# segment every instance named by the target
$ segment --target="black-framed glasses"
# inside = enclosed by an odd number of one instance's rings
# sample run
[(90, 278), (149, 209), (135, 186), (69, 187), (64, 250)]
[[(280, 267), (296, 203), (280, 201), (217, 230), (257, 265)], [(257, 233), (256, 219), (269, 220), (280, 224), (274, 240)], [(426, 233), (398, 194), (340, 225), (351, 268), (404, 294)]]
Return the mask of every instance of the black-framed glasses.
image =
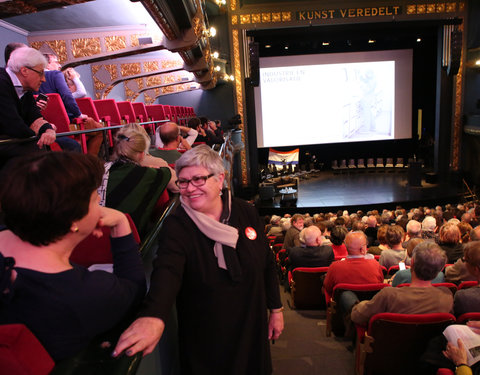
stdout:
[(185, 189), (187, 188), (189, 183), (196, 187), (200, 187), (206, 184), (206, 181), (213, 176), (214, 176), (214, 174), (210, 174), (206, 176), (195, 176), (190, 179), (179, 179), (174, 183), (181, 189)]
[(26, 66), (26, 68), (37, 73), (40, 77), (44, 77), (45, 76), (45, 72), (43, 71), (39, 71), (33, 68)]

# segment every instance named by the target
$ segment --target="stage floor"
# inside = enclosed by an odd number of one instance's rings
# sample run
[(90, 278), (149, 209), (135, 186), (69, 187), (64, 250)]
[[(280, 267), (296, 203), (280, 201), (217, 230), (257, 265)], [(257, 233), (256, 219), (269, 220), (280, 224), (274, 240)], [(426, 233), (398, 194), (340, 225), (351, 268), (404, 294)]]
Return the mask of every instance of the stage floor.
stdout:
[(311, 213), (335, 211), (339, 209), (345, 209), (352, 210), (373, 208), (380, 209), (384, 208), (393, 209), (397, 204), (405, 208), (409, 208), (425, 204), (433, 206), (438, 204), (455, 203), (461, 200), (463, 193), (463, 187), (445, 183), (433, 184), (426, 183), (423, 178), (421, 187), (413, 187), (408, 185), (406, 171), (396, 172), (375, 172), (334, 174), (330, 171), (323, 171), (310, 178), (300, 180), (296, 201), (281, 201), (281, 196), (277, 196), (274, 201), (266, 201), (256, 202), (261, 215), (277, 213), (307, 212)]

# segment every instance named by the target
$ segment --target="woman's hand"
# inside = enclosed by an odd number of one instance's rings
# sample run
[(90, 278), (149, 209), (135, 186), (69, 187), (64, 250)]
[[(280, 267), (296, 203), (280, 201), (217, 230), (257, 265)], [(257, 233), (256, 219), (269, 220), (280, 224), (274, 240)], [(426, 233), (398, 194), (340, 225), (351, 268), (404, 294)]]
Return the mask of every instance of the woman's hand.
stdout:
[(93, 231), (92, 234), (97, 237), (101, 237), (103, 233), (101, 227), (105, 226), (111, 228), (111, 237), (122, 237), (127, 235), (131, 233), (131, 230), (129, 222), (126, 216), (121, 212), (117, 210), (111, 208), (105, 207), (101, 207), (101, 215), (96, 227)]
[(165, 327), (164, 323), (160, 318), (146, 317), (141, 317), (134, 321), (123, 333), (120, 337), (112, 354), (114, 358), (120, 355), (124, 350), (127, 356), (133, 356), (138, 352), (143, 351), (144, 356), (152, 352), (162, 335)]
[(445, 351), (443, 351), (443, 354), (448, 358), (457, 366), (461, 364), (467, 364), (467, 353), (465, 348), (461, 339), (458, 339), (457, 342), (458, 347), (449, 342)]
[(278, 339), (282, 332), (284, 328), (284, 324), (283, 313), (281, 312), (271, 312), (269, 317), (268, 328), (268, 339), (270, 340), (274, 340)]

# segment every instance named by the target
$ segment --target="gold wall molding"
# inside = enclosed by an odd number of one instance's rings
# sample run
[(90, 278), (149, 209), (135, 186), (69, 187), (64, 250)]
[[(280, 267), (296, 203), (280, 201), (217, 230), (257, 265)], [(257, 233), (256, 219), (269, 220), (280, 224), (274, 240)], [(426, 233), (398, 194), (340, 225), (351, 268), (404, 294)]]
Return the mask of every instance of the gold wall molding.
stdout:
[(32, 48), (34, 48), (43, 52), (49, 49), (57, 55), (59, 62), (63, 64), (67, 59), (67, 51), (66, 42), (63, 40), (51, 40), (47, 41), (37, 41), (30, 44)]
[(141, 73), (141, 65), (138, 61), (138, 63), (126, 63), (120, 64), (120, 70), (122, 77), (136, 75)]
[(110, 52), (117, 51), (124, 49), (127, 47), (126, 38), (126, 36), (107, 36), (104, 38), (106, 49), (106, 50)]
[(88, 57), (94, 55), (101, 53), (100, 38), (79, 38), (71, 40), (71, 51), (74, 58)]
[(158, 61), (147, 61), (143, 63), (143, 70), (146, 72), (151, 72), (159, 70), (159, 65)]

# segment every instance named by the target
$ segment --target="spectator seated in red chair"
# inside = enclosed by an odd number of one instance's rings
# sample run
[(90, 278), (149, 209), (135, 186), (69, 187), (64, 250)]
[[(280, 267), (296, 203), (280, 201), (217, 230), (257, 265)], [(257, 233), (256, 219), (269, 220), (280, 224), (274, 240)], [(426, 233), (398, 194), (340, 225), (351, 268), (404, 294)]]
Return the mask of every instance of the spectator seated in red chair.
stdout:
[(344, 242), (348, 231), (343, 225), (337, 225), (332, 228), (330, 239), (332, 243), (332, 247), (334, 254), (335, 258), (342, 258), (347, 256), (348, 254), (347, 248)]
[(384, 250), (388, 250), (389, 248), (387, 244), (386, 237), (387, 227), (388, 229), (389, 225), (381, 225), (378, 229), (376, 233), (377, 233), (377, 237), (376, 242), (379, 246), (370, 246), (368, 249), (368, 253), (379, 256), (379, 258), (381, 254)]
[(411, 269), (412, 273), (412, 281), (409, 287), (399, 288), (386, 288), (381, 291), (370, 301), (361, 301), (353, 307), (351, 314), (351, 319), (354, 323), (365, 325), (373, 315), (384, 312), (408, 314), (447, 313), (451, 313), (453, 309), (453, 297), (451, 292), (447, 288), (441, 287), (432, 287), (431, 282), (443, 268), (446, 262), (446, 257), (444, 251), (436, 244), (430, 241), (426, 241), (416, 246), (413, 252)]
[[(194, 129), (190, 129), (186, 127), (180, 126), (173, 122), (169, 122), (157, 127), (156, 136), (161, 142), (162, 147), (158, 145), (161, 143), (157, 140), (157, 149), (151, 151), (151, 154), (156, 157), (164, 159), (169, 164), (175, 164), (176, 160), (178, 160), (182, 154), (180, 150), (184, 151), (192, 148), (191, 146), (198, 134)], [(185, 138), (181, 135), (181, 131), (187, 130), (195, 132), (193, 135), (189, 135)]]
[(284, 241), (284, 248), (287, 249), (291, 247), (297, 247), (302, 245), (299, 239), (299, 235), (301, 231), (304, 227), (304, 217), (300, 214), (296, 214), (290, 219), (291, 227), (286, 231)]
[[(476, 277), (469, 272), (467, 268), (466, 263), (462, 257), (457, 260), (454, 264), (445, 268), (445, 280), (452, 283), (459, 284), (465, 281), (477, 281)], [(469, 237), (471, 242), (480, 241), (480, 225), (471, 230)]]
[(278, 236), (283, 235), (283, 231), (281, 225), (280, 226), (281, 217), (277, 215), (272, 215), (271, 219), (270, 220), (270, 225), (271, 225), (266, 235), (269, 236), (273, 236), (277, 237)]
[(151, 227), (156, 203), (167, 186), (172, 191), (179, 191), (175, 184), (176, 176), (175, 172), (166, 164), (164, 160), (146, 155), (146, 151), (148, 147), (148, 137), (144, 129), (134, 124), (125, 126), (116, 134), (112, 161), (105, 164), (105, 172), (102, 185), (99, 191), (101, 198), (101, 205), (117, 209), (125, 213), (129, 213), (137, 228), (141, 238), (145, 236)]
[(461, 242), (461, 234), (460, 230), (456, 224), (452, 223), (446, 223), (440, 227), (438, 239), (438, 243), (442, 249), (446, 252), (448, 258), (447, 263), (452, 264), (456, 262), (459, 259), (463, 257), (463, 246)]
[[(0, 201), (7, 229), (0, 232), (0, 256), (15, 264), (9, 278), (0, 278), (7, 281), (0, 292), (0, 324), (24, 323), (38, 339), (56, 362), (74, 355), (85, 347), (96, 336), (112, 328), (127, 317), (143, 298), (145, 291), (145, 275), (137, 244), (133, 238), (128, 220), (121, 212), (99, 206), (97, 189), (100, 184), (103, 172), (103, 165), (96, 157), (75, 153), (45, 153), (19, 157), (8, 170), (8, 181), (3, 180), (0, 190)], [(84, 267), (70, 264), (69, 257), (75, 246), (91, 233), (100, 235), (102, 226), (111, 227), (111, 244), (114, 266), (114, 274), (101, 271), (90, 272)]]
[(312, 225), (302, 230), (300, 234), (300, 238), (303, 238), (305, 246), (303, 247), (294, 247), (287, 249), (289, 262), (287, 267), (290, 271), (298, 267), (327, 267), (334, 261), (334, 255), (330, 246), (326, 245), (322, 245), (322, 235), (320, 229), (316, 226)]
[[(454, 307), (455, 315), (458, 316), (465, 313), (472, 312), (480, 312), (480, 287), (477, 286), (466, 289), (459, 290), (455, 295), (454, 302)], [(475, 242), (470, 242), (465, 245), (464, 256), (466, 264), (467, 270), (475, 277), (477, 281), (480, 281), (480, 241), (473, 241)]]
[(155, 137), (155, 147), (162, 149), (164, 148), (168, 148), (165, 142), (160, 135), (159, 132), (165, 125), (170, 124), (167, 128), (169, 132), (173, 129), (171, 124), (175, 124), (179, 130), (180, 134), (185, 141), (180, 143), (176, 148), (183, 149), (183, 151), (190, 149), (192, 144), (194, 143), (198, 135), (198, 131), (192, 128), (185, 126), (178, 125), (174, 122), (169, 122), (161, 125), (157, 127)]
[(399, 264), (399, 262), (404, 261), (408, 265), (410, 264), (410, 260), (406, 256), (406, 250), (401, 246), (404, 240), (405, 234), (403, 228), (398, 225), (391, 225), (387, 226), (386, 237), (387, 244), (389, 249), (382, 251), (381, 255), (379, 260), (380, 264), (388, 269)]

